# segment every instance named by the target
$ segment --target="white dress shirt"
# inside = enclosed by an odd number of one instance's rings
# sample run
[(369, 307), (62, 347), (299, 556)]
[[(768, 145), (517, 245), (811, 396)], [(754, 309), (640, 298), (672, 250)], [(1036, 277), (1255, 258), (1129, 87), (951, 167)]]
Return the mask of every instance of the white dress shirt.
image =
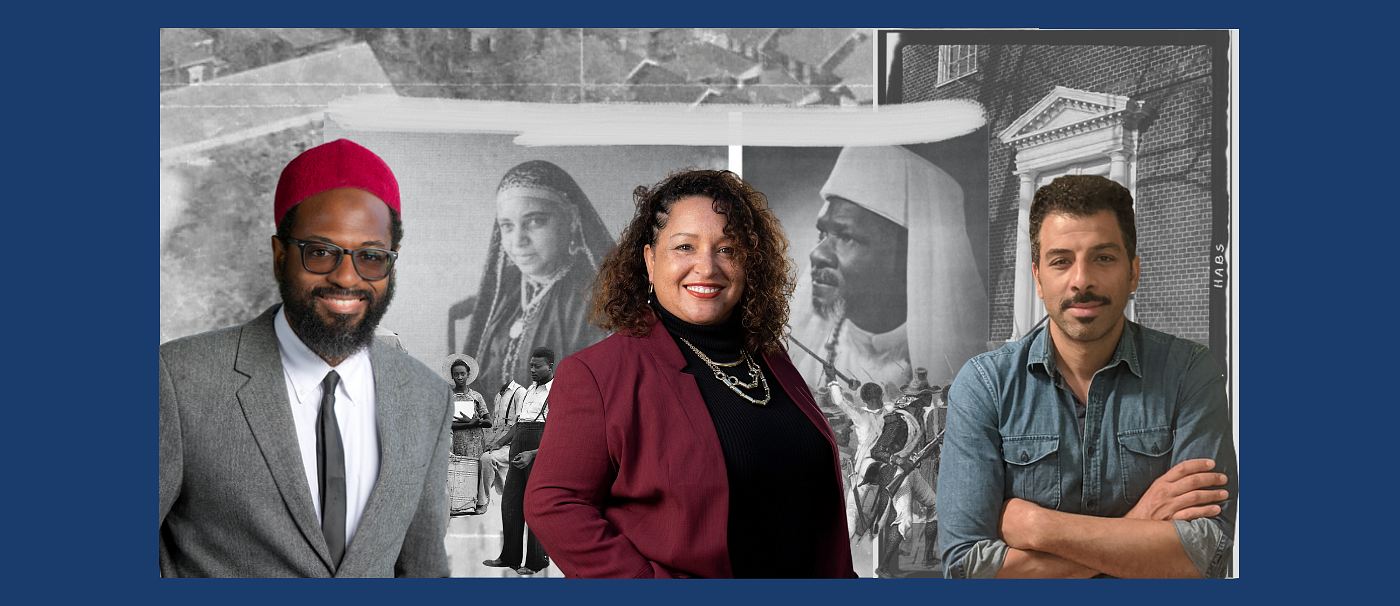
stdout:
[(303, 343), (290, 326), (285, 316), (285, 310), (279, 310), (275, 317), (274, 324), (298, 441), (312, 501), (319, 520), (321, 508), (316, 446), (317, 421), (322, 395), (321, 383), (332, 369), (341, 377), (335, 394), (335, 411), (345, 453), (347, 510), (345, 535), (347, 547), (353, 538), (371, 492), (377, 480), (380, 450), (378, 432), (374, 377), (368, 349), (362, 349), (333, 368)]
[(548, 415), (547, 406), (547, 400), (552, 380), (542, 385), (533, 383), (528, 389), (521, 405), (519, 414), (517, 418), (519, 422), (526, 422), (545, 421)]

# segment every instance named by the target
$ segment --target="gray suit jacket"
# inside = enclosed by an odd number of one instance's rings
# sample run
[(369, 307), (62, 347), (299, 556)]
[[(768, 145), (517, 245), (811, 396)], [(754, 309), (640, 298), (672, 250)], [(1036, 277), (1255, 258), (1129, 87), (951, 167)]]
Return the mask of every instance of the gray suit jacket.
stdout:
[(448, 516), (446, 485), (452, 406), (450, 388), (446, 381), (417, 360), (375, 339), (370, 350), (375, 383), (381, 456), (378, 477), (358, 526), (338, 569), (332, 566), (301, 459), (273, 323), (278, 304), (247, 324), (172, 341), (159, 347), (159, 515), (159, 562), (162, 576), (311, 577), (449, 576), (444, 540)]

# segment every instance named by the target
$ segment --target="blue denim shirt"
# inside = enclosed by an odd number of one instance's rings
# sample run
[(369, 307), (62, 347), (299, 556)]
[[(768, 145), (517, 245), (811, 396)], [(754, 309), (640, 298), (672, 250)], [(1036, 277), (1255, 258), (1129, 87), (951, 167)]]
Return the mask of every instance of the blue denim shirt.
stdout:
[(1021, 340), (968, 360), (951, 386), (945, 439), (938, 476), (939, 537), (947, 578), (992, 578), (1000, 569), (1009, 547), (997, 537), (1003, 502), (1016, 496), (1053, 510), (1102, 517), (1123, 517), (1158, 477), (1187, 459), (1211, 458), (1228, 478), (1229, 497), (1218, 516), (1174, 523), (1183, 547), (1204, 577), (1223, 578), (1232, 557), (1238, 474), (1225, 386), (1216, 361), (1204, 346), (1127, 322), (1113, 357), (1090, 381), (1082, 435), (1075, 414), (1075, 395), (1060, 381), (1048, 327), (1037, 329)]

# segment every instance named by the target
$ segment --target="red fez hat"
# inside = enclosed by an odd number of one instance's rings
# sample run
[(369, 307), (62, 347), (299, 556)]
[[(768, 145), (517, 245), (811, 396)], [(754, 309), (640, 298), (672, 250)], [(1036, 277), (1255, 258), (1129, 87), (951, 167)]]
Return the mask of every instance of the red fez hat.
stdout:
[(378, 156), (364, 147), (346, 139), (338, 139), (307, 150), (291, 161), (281, 173), (275, 194), (274, 209), (275, 222), (279, 224), (289, 209), (312, 196), (328, 190), (351, 187), (368, 191), (379, 198), (395, 211), (401, 214), (398, 183), (388, 165)]

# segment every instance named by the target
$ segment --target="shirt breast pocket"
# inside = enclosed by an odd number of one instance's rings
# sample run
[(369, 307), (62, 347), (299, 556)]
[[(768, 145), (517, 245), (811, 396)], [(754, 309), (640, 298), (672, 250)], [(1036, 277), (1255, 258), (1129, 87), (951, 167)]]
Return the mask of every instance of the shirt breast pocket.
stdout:
[(1046, 508), (1057, 509), (1060, 501), (1060, 490), (1059, 437), (1055, 435), (1004, 436), (1002, 447), (1006, 473), (1006, 487), (1010, 496), (1028, 500)]
[(1151, 484), (1169, 470), (1171, 459), (1170, 455), (1173, 445), (1173, 431), (1167, 427), (1119, 432), (1117, 437), (1119, 445), (1119, 466), (1121, 470), (1125, 501), (1130, 505), (1135, 505)]

